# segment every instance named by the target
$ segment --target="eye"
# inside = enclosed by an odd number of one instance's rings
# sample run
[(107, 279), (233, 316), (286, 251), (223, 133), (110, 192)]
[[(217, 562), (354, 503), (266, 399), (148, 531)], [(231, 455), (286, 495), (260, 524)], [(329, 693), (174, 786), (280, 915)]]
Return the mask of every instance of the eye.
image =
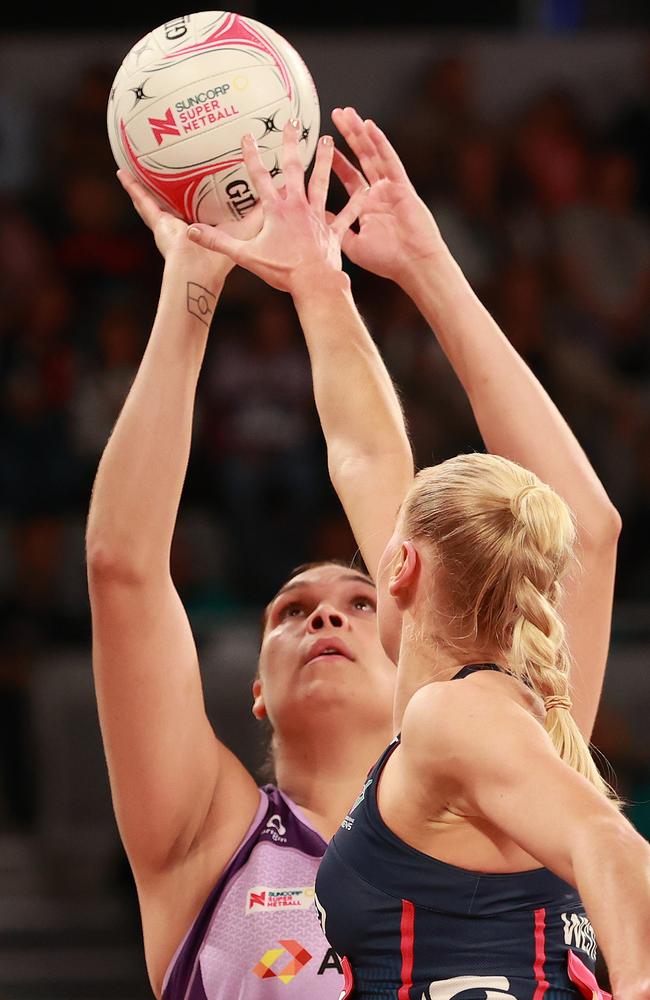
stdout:
[(375, 612), (376, 608), (375, 602), (369, 598), (364, 596), (357, 596), (353, 601), (353, 607), (357, 610), (365, 612)]
[(279, 608), (278, 615), (278, 619), (282, 621), (292, 617), (296, 617), (304, 611), (303, 605), (297, 602), (291, 602)]

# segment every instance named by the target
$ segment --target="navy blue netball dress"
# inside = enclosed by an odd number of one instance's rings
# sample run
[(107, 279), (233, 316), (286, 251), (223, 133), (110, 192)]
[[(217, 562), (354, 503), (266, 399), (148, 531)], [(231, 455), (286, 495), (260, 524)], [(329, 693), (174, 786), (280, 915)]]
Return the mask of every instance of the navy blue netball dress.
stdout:
[[(383, 823), (377, 804), (376, 787), (385, 764), (400, 742), (397, 736), (369, 774), (362, 791), (325, 852), (316, 880), (317, 906), (327, 939), (341, 959), (347, 983), (340, 999), (369, 1000), (569, 1000), (577, 997), (604, 1000), (610, 996), (599, 989), (594, 974), (596, 947), (595, 936), (575, 888), (545, 868), (508, 874), (487, 874), (466, 870), (434, 859), (402, 841)], [(465, 667), (455, 677), (463, 677), (477, 669), (499, 669), (490, 663)]]

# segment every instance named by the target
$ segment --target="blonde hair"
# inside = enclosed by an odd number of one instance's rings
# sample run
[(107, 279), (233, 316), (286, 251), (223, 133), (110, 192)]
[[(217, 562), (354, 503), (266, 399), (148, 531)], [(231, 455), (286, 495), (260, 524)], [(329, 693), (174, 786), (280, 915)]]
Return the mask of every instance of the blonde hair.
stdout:
[(600, 774), (570, 711), (569, 685), (570, 659), (564, 624), (557, 609), (562, 593), (561, 582), (572, 562), (576, 533), (572, 513), (559, 495), (530, 471), (509, 460), (490, 454), (469, 454), (456, 457), (418, 473), (402, 508), (403, 529), (409, 537), (430, 543), (437, 562), (440, 586), (449, 610), (444, 643), (458, 650), (494, 649), (507, 661), (509, 669), (543, 699), (546, 707), (546, 729), (560, 757), (608, 797), (617, 801), (615, 794)]

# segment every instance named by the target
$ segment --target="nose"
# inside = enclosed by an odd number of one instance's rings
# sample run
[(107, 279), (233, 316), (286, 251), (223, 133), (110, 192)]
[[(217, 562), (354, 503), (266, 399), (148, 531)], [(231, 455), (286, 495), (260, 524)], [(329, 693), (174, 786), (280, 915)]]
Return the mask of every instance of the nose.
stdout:
[(335, 629), (340, 629), (346, 627), (348, 623), (347, 617), (330, 605), (322, 603), (314, 609), (307, 622), (307, 630), (310, 632), (316, 632), (328, 627)]

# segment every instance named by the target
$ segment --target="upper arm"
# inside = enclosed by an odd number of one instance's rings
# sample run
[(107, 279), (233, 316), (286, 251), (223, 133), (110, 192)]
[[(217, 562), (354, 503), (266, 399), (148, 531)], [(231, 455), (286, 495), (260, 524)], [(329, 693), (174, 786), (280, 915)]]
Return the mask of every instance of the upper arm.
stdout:
[[(127, 582), (107, 579), (91, 570), (89, 574), (93, 633), (93, 665), (101, 729), (104, 744), (116, 817), (125, 848), (136, 874), (158, 871), (183, 858), (203, 831), (209, 817), (212, 830), (222, 834), (224, 864), (235, 849), (258, 806), (258, 791), (250, 774), (216, 737), (205, 712), (197, 653), (184, 608), (169, 576), (155, 582)], [(226, 810), (226, 794), (231, 808)]]
[(570, 680), (573, 716), (584, 738), (588, 742), (592, 734), (602, 690), (610, 641), (616, 564), (618, 529), (615, 522), (611, 533), (601, 541), (585, 539), (579, 544), (577, 552), (580, 565), (575, 568), (567, 583), (561, 611), (567, 630), (567, 639), (572, 661)]
[(573, 858), (584, 837), (586, 815), (594, 820), (600, 815), (618, 816), (615, 807), (582, 776), (560, 759), (546, 731), (524, 708), (504, 697), (458, 686), (454, 689), (436, 692), (434, 700), (422, 698), (404, 728), (404, 745), (412, 744), (411, 757), (413, 764), (425, 772), (433, 790), (440, 781), (463, 812), (484, 818), (536, 859), (561, 877), (575, 885)]

